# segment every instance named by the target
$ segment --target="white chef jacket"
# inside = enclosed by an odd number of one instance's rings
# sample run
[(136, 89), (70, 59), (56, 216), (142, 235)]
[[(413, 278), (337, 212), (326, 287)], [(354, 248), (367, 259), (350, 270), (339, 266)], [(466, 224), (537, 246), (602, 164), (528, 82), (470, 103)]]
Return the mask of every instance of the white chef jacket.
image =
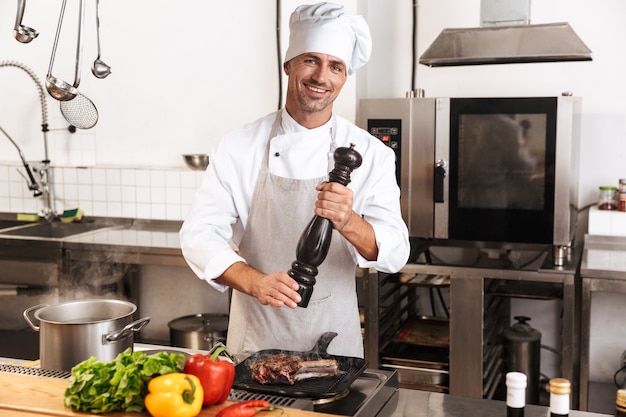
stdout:
[[(396, 272), (405, 265), (409, 255), (408, 231), (400, 212), (400, 193), (395, 174), (395, 153), (376, 138), (337, 115), (323, 126), (309, 130), (317, 139), (307, 140), (292, 140), (287, 133), (308, 130), (299, 124), (283, 109), (281, 128), (283, 135), (270, 142), (269, 170), (272, 174), (284, 177), (302, 179), (326, 176), (333, 165), (332, 154), (336, 148), (353, 144), (363, 159), (362, 165), (353, 171), (348, 186), (353, 192), (353, 210), (371, 224), (374, 230), (379, 251), (377, 260), (367, 261), (351, 245), (347, 245), (356, 264), (364, 268), (374, 268), (383, 272)], [(213, 281), (235, 262), (246, 261), (232, 247), (238, 245), (246, 225), (258, 172), (261, 165), (276, 114), (272, 113), (221, 138), (209, 153), (209, 164), (191, 209), (180, 231), (181, 249), (187, 262), (196, 275), (222, 292), (228, 288)], [(330, 146), (330, 127), (336, 125), (335, 143)], [(296, 247), (290, 259), (286, 252), (286, 265), (295, 259)], [(299, 236), (303, 230), (293, 230)], [(268, 274), (276, 271), (261, 271)]]

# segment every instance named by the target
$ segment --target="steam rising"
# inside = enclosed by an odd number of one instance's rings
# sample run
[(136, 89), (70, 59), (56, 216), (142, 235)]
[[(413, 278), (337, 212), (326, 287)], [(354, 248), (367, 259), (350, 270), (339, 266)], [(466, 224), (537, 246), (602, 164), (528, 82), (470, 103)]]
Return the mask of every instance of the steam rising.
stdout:
[[(16, 267), (9, 269), (18, 271), (15, 277), (8, 276), (0, 283), (5, 289), (6, 295), (0, 295), (0, 300), (3, 306), (0, 310), (0, 330), (15, 330), (30, 329), (23, 316), (24, 311), (29, 308), (40, 305), (53, 305), (65, 302), (83, 299), (118, 299), (132, 302), (129, 281), (126, 276), (134, 265), (117, 261), (122, 259), (122, 253), (114, 254), (107, 252), (107, 260), (103, 261), (100, 253), (93, 253), (93, 260), (71, 261), (70, 272), (60, 271), (56, 263), (30, 263), (15, 261)], [(20, 288), (20, 295), (10, 294), (9, 288)], [(45, 287), (46, 291), (40, 293), (35, 290)]]

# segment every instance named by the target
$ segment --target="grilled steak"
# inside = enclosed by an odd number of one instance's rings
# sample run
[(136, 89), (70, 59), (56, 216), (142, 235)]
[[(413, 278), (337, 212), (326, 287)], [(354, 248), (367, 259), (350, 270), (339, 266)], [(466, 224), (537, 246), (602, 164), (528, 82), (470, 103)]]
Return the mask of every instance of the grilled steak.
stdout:
[(279, 354), (271, 355), (254, 360), (250, 365), (253, 379), (261, 384), (293, 384), (300, 380), (338, 375), (338, 363), (336, 359), (322, 359), (310, 360), (289, 354), (281, 353)]

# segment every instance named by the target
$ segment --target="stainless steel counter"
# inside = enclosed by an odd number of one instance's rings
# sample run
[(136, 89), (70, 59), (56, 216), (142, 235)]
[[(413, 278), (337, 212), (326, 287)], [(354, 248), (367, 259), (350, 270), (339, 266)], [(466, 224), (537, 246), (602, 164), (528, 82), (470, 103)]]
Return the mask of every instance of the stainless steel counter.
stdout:
[[(67, 281), (71, 282), (71, 266), (78, 262), (114, 263), (132, 265), (186, 266), (180, 247), (178, 232), (182, 223), (178, 221), (153, 221), (128, 219), (86, 218), (77, 223), (46, 222), (32, 223), (7, 220), (10, 214), (0, 212), (0, 258), (3, 262), (3, 273), (0, 277), (0, 283), (20, 285), (50, 285), (62, 287)], [(42, 276), (54, 276), (55, 280), (42, 283)]]
[[(445, 394), (413, 390), (399, 389), (398, 403), (390, 417), (500, 417), (506, 415), (506, 402), (463, 397)], [(544, 417), (548, 415), (548, 407), (527, 405), (525, 411), (525, 417)], [(571, 410), (569, 417), (578, 417), (607, 416), (609, 415)]]
[(581, 266), (581, 275), (586, 276), (592, 276), (598, 278), (605, 278), (622, 280), (626, 280), (626, 237), (614, 236), (603, 236), (585, 235), (584, 251)]
[[(581, 265), (582, 290), (581, 325), (581, 351), (580, 388), (580, 409), (584, 410), (595, 409), (606, 409), (597, 404), (597, 398), (605, 397), (604, 391), (609, 390), (609, 397), (614, 396), (615, 386), (611, 383), (605, 383), (590, 381), (590, 352), (592, 296), (594, 292), (601, 292), (626, 295), (626, 237), (586, 235), (583, 255)], [(606, 326), (612, 326), (611, 322), (607, 321)], [(616, 329), (621, 331), (623, 327)]]
[[(68, 250), (80, 253), (89, 252), (107, 253), (108, 257), (120, 262), (143, 264), (172, 265), (185, 265), (180, 248), (178, 232), (182, 222), (174, 221), (143, 220), (119, 218), (85, 218), (81, 221), (73, 223), (49, 222), (30, 223), (7, 220), (9, 213), (0, 213), (0, 257), (5, 253), (12, 256), (17, 254), (21, 258), (32, 258), (35, 253), (41, 259), (41, 252), (50, 253), (49, 258), (54, 258), (62, 250)], [(30, 251), (23, 251), (27, 246)]]
[(63, 247), (68, 251), (71, 260), (104, 261), (112, 261), (129, 264), (173, 266), (186, 266), (180, 247), (179, 232), (182, 222), (164, 221), (144, 221), (136, 220), (129, 224), (99, 229), (93, 231), (72, 236), (63, 240)]

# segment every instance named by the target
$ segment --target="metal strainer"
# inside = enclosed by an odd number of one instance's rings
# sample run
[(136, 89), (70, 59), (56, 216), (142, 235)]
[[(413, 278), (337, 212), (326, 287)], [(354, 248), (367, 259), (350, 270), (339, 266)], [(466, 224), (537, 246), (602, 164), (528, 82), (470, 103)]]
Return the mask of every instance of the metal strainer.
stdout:
[[(85, 0), (80, 0), (79, 9), (79, 19), (77, 41), (77, 52), (76, 59), (75, 80), (73, 86), (74, 97), (69, 96), (60, 101), (60, 110), (66, 121), (77, 128), (84, 129), (92, 128), (98, 122), (98, 112), (96, 107), (92, 101), (77, 90), (80, 80), (80, 73), (82, 61), (82, 36), (84, 24), (85, 10)], [(51, 72), (52, 62), (52, 57), (49, 72)], [(61, 16), (64, 14), (62, 10)], [(64, 5), (66, 0), (63, 0)]]
[(65, 101), (60, 101), (60, 109), (62, 114), (66, 121), (77, 128), (84, 129), (89, 129), (95, 126), (98, 120), (98, 111), (94, 103), (87, 97), (80, 93), (79, 92), (73, 100)]

